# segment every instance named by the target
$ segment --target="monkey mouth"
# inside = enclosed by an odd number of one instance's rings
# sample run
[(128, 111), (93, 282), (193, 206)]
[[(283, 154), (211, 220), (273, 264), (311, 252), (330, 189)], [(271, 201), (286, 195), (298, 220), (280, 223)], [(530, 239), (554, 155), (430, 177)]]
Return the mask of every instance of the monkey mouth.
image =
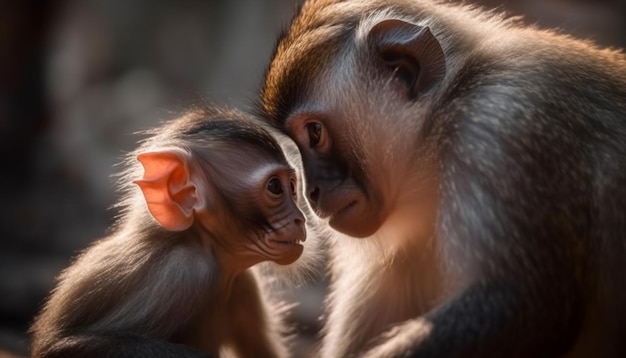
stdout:
[(330, 220), (332, 220), (343, 215), (344, 214), (358, 204), (357, 200), (354, 200), (348, 203), (348, 204), (337, 211), (328, 216), (330, 217)]
[(337, 210), (332, 210), (333, 205), (324, 205), (315, 209), (315, 213), (319, 218), (333, 220), (341, 216), (354, 207), (359, 202), (356, 200), (352, 200), (346, 205)]
[(270, 241), (274, 243), (276, 243), (280, 245), (298, 245), (302, 246), (304, 241), (304, 240), (299, 239), (293, 240), (279, 240), (271, 239)]
[(369, 236), (375, 232), (380, 225), (380, 222), (376, 211), (372, 211), (371, 208), (366, 201), (357, 199), (351, 201), (346, 205), (329, 217), (328, 223), (333, 229), (353, 237), (361, 238)]
[(294, 234), (282, 235), (282, 239), (280, 236), (275, 238), (269, 238), (268, 241), (274, 244), (282, 246), (303, 246), (303, 244), (306, 239), (306, 231), (302, 231)]
[(273, 239), (268, 240), (269, 246), (270, 257), (268, 257), (270, 260), (280, 265), (286, 265), (290, 264), (294, 262), (302, 255), (304, 248), (303, 244), (304, 239), (285, 240)]

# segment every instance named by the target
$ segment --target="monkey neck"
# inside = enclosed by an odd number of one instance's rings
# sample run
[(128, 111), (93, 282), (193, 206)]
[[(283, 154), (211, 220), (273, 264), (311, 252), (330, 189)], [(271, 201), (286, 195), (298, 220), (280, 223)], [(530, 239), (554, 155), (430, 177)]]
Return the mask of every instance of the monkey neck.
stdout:
[(220, 272), (215, 284), (215, 294), (214, 299), (217, 306), (215, 307), (220, 307), (226, 304), (230, 300), (233, 284), (240, 273), (240, 271), (228, 270), (223, 268), (223, 266), (220, 266)]
[(437, 188), (437, 179), (432, 174), (412, 181), (410, 186), (403, 189), (404, 195), (398, 198), (395, 202), (385, 221), (375, 236), (384, 243), (383, 247), (391, 251), (393, 257), (396, 251), (407, 249), (406, 245), (417, 246), (410, 249), (422, 249), (426, 246), (431, 245), (434, 237), (439, 206), (439, 192)]
[(201, 229), (196, 231), (198, 239), (196, 242), (207, 255), (213, 259), (216, 266), (216, 275), (214, 283), (214, 299), (217, 306), (227, 303), (231, 296), (233, 284), (238, 277), (249, 268), (257, 263), (245, 250), (240, 250), (240, 246), (235, 246), (223, 245), (227, 243), (239, 242), (243, 240), (236, 238), (219, 239), (213, 234), (206, 230)]

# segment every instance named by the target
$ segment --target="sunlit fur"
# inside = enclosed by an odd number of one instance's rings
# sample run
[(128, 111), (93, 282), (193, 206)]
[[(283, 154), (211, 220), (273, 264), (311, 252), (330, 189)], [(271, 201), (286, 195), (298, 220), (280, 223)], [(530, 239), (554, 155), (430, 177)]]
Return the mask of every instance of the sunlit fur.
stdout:
[[(337, 158), (358, 165), (373, 193), (381, 193), (384, 222), (370, 238), (356, 239), (337, 233), (330, 242), (331, 285), (320, 356), (326, 358), (355, 356), (380, 357), (463, 357), (590, 356), (617, 357), (626, 354), (623, 340), (626, 293), (621, 275), (626, 261), (626, 207), (626, 58), (621, 51), (599, 47), (554, 31), (522, 26), (517, 18), (443, 1), (387, 0), (339, 1), (307, 1), (279, 41), (267, 72), (259, 106), (266, 120), (287, 133), (290, 121), (309, 117), (333, 127), (342, 149)], [(411, 102), (389, 72), (382, 72), (375, 53), (367, 45), (367, 35), (375, 24), (388, 18), (428, 27), (443, 49), (447, 75), (431, 91)], [(306, 140), (298, 144), (303, 152), (310, 150)]]
[[(253, 357), (287, 357), (291, 331), (282, 321), (290, 307), (272, 294), (275, 271), (264, 275), (256, 266), (238, 274), (231, 283), (223, 276), (224, 271), (210, 250), (211, 244), (198, 239), (194, 233), (198, 224), (183, 232), (170, 232), (161, 228), (148, 212), (143, 195), (133, 181), (141, 177), (143, 169), (136, 158), (138, 154), (173, 148), (208, 161), (208, 165), (229, 165), (253, 168), (249, 163), (210, 162), (209, 158), (228, 157), (233, 145), (223, 140), (219, 131), (187, 133), (192, 129), (214, 120), (234, 119), (241, 122), (223, 131), (242, 131), (246, 128), (249, 148), (241, 144), (236, 151), (251, 150), (248, 157), (257, 167), (266, 159), (276, 165), (287, 167), (281, 148), (262, 123), (236, 110), (207, 107), (194, 110), (147, 133), (147, 137), (134, 152), (128, 153), (123, 172), (117, 177), (121, 198), (116, 208), (120, 213), (107, 238), (97, 241), (87, 249), (59, 276), (57, 285), (31, 328), (33, 357), (105, 356), (116, 357), (200, 357), (199, 349), (217, 357), (217, 352)], [(244, 228), (247, 218), (234, 216), (233, 207), (218, 207), (220, 225), (230, 225), (240, 233), (251, 233), (251, 239), (263, 239), (264, 233), (257, 234), (258, 228)], [(303, 257), (318, 255), (316, 235), (308, 233)], [(226, 204), (211, 196), (206, 205), (211, 206)], [(310, 258), (303, 264), (302, 271), (313, 264)], [(247, 337), (233, 343), (236, 334)], [(271, 159), (267, 148), (278, 155)], [(256, 198), (238, 198), (242, 203)], [(261, 186), (264, 190), (264, 182), (248, 184)], [(232, 168), (224, 171), (235, 176)], [(193, 351), (180, 343), (192, 345)], [(263, 141), (264, 148), (254, 147)]]
[(290, 265), (279, 265), (270, 261), (265, 261), (254, 267), (259, 268), (268, 281), (274, 283), (278, 289), (288, 286), (292, 287), (301, 285), (317, 280), (320, 275), (323, 271), (323, 267), (327, 260), (326, 256), (326, 247), (327, 239), (333, 234), (322, 221), (313, 214), (304, 194), (305, 187), (302, 176), (302, 167), (301, 158), (297, 148), (291, 140), (282, 133), (272, 128), (268, 128), (280, 144), (289, 163), (295, 168), (299, 174), (297, 178), (297, 190), (298, 194), (297, 203), (307, 219), (306, 225), (307, 229), (307, 240), (305, 243), (305, 249), (302, 256), (294, 263)]

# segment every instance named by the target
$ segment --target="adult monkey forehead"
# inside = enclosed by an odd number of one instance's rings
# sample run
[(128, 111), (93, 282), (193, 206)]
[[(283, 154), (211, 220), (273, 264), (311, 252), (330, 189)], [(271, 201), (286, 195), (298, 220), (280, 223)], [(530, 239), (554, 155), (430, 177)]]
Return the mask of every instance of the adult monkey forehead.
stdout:
[(607, 49), (552, 31), (528, 27), (497, 13), (442, 2), (400, 1), (306, 1), (277, 46), (266, 75), (260, 106), (265, 118), (293, 138), (302, 154), (308, 200), (316, 213), (341, 234), (331, 244), (332, 289), (328, 303), (321, 357), (340, 357), (364, 354), (368, 357), (421, 356), (505, 357), (528, 356), (589, 356), (618, 357), (626, 353), (623, 341), (626, 289), (618, 272), (624, 272), (626, 221), (626, 60), (622, 51)]

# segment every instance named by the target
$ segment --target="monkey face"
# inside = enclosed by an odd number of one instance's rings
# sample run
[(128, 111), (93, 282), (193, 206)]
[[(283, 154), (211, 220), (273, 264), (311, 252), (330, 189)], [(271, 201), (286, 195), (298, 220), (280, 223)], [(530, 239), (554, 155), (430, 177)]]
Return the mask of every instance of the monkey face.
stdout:
[(270, 155), (254, 151), (251, 146), (239, 145), (223, 158), (214, 158), (214, 163), (220, 170), (212, 176), (217, 184), (215, 192), (219, 197), (218, 202), (209, 205), (212, 213), (206, 216), (219, 221), (215, 223), (208, 223), (204, 226), (214, 232), (214, 236), (222, 248), (234, 256), (246, 267), (262, 261), (273, 261), (282, 265), (292, 263), (300, 257), (303, 251), (302, 243), (306, 240), (305, 218), (296, 203), (297, 197), (297, 181), (295, 170), (282, 160), (277, 160)]
[(426, 180), (434, 175), (428, 140), (423, 140), (432, 96), (445, 75), (445, 61), (441, 47), (429, 28), (404, 21), (372, 18), (362, 24), (353, 33), (349, 27), (337, 26), (322, 31), (316, 27), (295, 29), (281, 41), (267, 74), (263, 97), (263, 109), (268, 117), (281, 127), (297, 143), (302, 156), (307, 188), (307, 198), (319, 217), (327, 218), (332, 228), (354, 237), (366, 237), (375, 234), (395, 211), (421, 212), (420, 203), (405, 201), (407, 191), (434, 193), (432, 180)]
[(282, 265), (290, 264), (300, 257), (303, 251), (303, 243), (306, 238), (305, 218), (296, 203), (297, 195), (296, 187), (297, 182), (293, 171), (278, 170), (266, 174), (260, 195), (263, 205), (261, 209), (270, 229), (263, 232), (262, 237), (257, 246), (261, 249), (266, 258)]
[(307, 199), (318, 216), (328, 220), (330, 227), (355, 237), (366, 237), (377, 231), (385, 217), (385, 207), (376, 182), (372, 181), (372, 177), (367, 175), (367, 170), (356, 153), (349, 140), (350, 129), (338, 118), (317, 116), (311, 112), (293, 116), (288, 122), (288, 132), (298, 145), (302, 156), (305, 176)]

